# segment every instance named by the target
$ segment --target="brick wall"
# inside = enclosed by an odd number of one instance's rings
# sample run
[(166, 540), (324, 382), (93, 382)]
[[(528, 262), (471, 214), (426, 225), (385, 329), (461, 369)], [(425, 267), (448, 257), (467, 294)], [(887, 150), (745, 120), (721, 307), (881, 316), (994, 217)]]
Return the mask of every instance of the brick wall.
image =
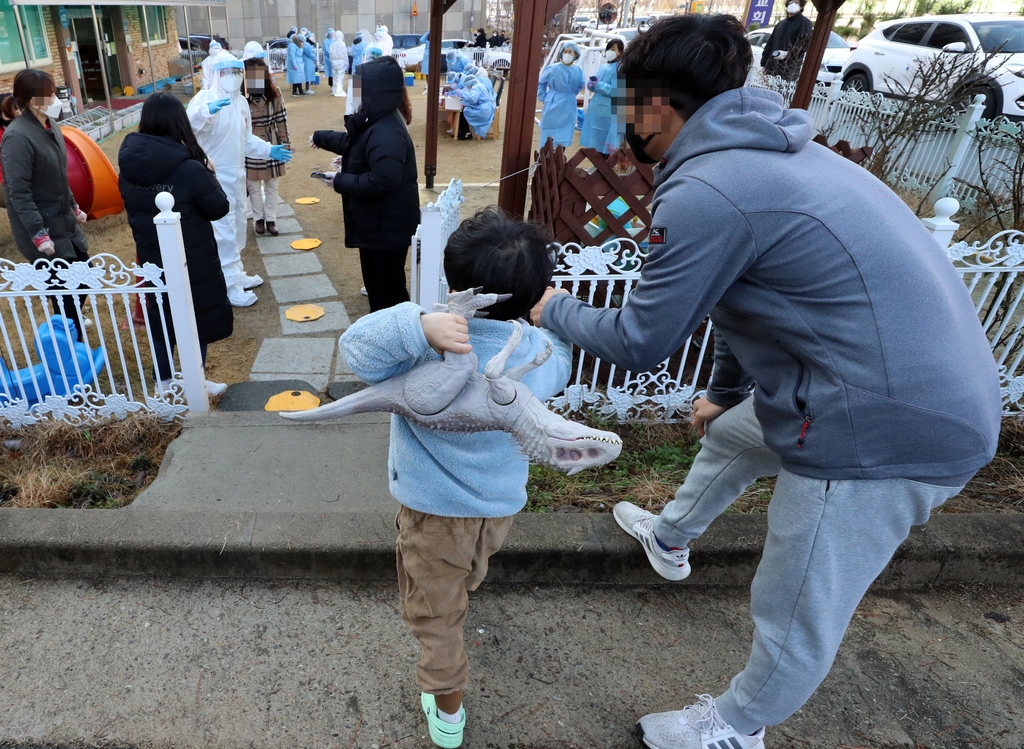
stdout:
[[(132, 50), (129, 56), (133, 63), (130, 71), (122, 69), (122, 79), (131, 80), (134, 87), (151, 83), (149, 54), (144, 43), (145, 37), (138, 6), (121, 6), (122, 19), (128, 20), (128, 35), (133, 39)], [(166, 26), (166, 43), (154, 42), (152, 47), (153, 71), (157, 80), (168, 77), (168, 63), (179, 56), (177, 41), (177, 29), (174, 7), (164, 6)]]
[[(39, 67), (52, 74), (58, 86), (65, 85), (64, 73), (61, 67), (57, 43), (63, 44), (63, 39), (59, 43), (48, 8), (44, 8), (43, 15), (52, 64)], [(13, 79), (20, 70), (12, 70), (0, 74), (0, 92), (11, 92), (13, 85)]]

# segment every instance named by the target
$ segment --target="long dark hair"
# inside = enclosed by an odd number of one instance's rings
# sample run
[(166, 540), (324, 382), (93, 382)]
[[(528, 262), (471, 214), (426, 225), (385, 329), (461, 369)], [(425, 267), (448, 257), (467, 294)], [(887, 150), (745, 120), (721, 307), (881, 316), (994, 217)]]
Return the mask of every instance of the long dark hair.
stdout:
[(187, 147), (191, 157), (208, 167), (208, 158), (195, 137), (184, 106), (176, 96), (169, 92), (161, 91), (149, 96), (144, 103), (139, 124), (139, 133), (169, 138)]

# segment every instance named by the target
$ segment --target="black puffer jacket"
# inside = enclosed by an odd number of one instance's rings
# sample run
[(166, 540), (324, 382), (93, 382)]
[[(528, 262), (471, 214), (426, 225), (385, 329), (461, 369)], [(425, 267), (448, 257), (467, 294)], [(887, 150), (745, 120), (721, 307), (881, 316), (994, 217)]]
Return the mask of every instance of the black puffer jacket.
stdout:
[(346, 131), (315, 131), (312, 142), (318, 147), (344, 156), (342, 172), (335, 177), (334, 188), (343, 198), (346, 246), (364, 249), (400, 249), (408, 246), (419, 222), (419, 195), (415, 149), (407, 127), (398, 110), (403, 98), (404, 78), (400, 67), (393, 57), (383, 57), (360, 66), (363, 105), (358, 112), (346, 118)]
[(123, 141), (118, 158), (120, 171), (119, 184), (140, 260), (163, 266), (153, 218), (158, 212), (154, 199), (160, 192), (169, 191), (175, 198), (174, 210), (182, 215), (180, 224), (184, 243), (199, 338), (202, 343), (209, 343), (229, 337), (233, 329), (233, 315), (219, 258), (211, 222), (224, 217), (229, 212), (229, 203), (214, 174), (190, 155), (186, 147), (170, 138), (132, 133)]

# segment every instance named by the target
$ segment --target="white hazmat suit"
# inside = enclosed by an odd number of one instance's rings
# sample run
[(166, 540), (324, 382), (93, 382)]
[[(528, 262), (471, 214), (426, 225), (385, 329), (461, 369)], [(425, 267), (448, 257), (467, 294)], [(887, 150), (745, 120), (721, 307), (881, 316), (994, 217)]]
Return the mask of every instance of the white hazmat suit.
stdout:
[(388, 27), (384, 25), (380, 25), (376, 29), (372, 46), (376, 46), (381, 52), (383, 56), (392, 56), (393, 50), (393, 39), (389, 33)]
[(332, 94), (336, 97), (346, 97), (345, 82), (345, 78), (348, 71), (348, 51), (344, 39), (344, 34), (339, 31), (335, 31), (333, 41), (329, 49), (329, 54), (332, 62), (334, 83)]
[(213, 59), (223, 48), (221, 44), (213, 39), (210, 43), (207, 57), (201, 62), (202, 89), (208, 89), (211, 84), (213, 76)]
[(291, 153), (282, 146), (274, 146), (252, 135), (250, 107), (240, 92), (244, 74), (244, 64), (225, 50), (213, 57), (211, 86), (199, 92), (189, 103), (187, 110), (190, 122), (199, 143), (215, 167), (217, 178), (229, 201), (230, 213), (212, 224), (230, 301), (233, 306), (248, 306), (256, 302), (256, 295), (249, 290), (263, 283), (259, 276), (247, 276), (242, 265), (241, 252), (246, 243), (246, 178), (245, 157), (290, 161)]

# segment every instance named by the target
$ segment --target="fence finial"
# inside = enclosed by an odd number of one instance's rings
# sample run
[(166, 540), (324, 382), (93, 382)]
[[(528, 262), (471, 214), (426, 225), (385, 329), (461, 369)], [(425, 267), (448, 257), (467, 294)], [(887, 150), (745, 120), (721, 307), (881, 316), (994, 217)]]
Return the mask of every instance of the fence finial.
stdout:
[(158, 194), (155, 200), (156, 205), (161, 213), (171, 213), (175, 202), (173, 195), (169, 192), (164, 191)]
[(933, 208), (936, 217), (922, 219), (922, 223), (931, 233), (944, 252), (950, 244), (956, 231), (960, 226), (950, 218), (960, 209), (960, 204), (957, 199), (950, 197), (945, 197), (937, 200)]

